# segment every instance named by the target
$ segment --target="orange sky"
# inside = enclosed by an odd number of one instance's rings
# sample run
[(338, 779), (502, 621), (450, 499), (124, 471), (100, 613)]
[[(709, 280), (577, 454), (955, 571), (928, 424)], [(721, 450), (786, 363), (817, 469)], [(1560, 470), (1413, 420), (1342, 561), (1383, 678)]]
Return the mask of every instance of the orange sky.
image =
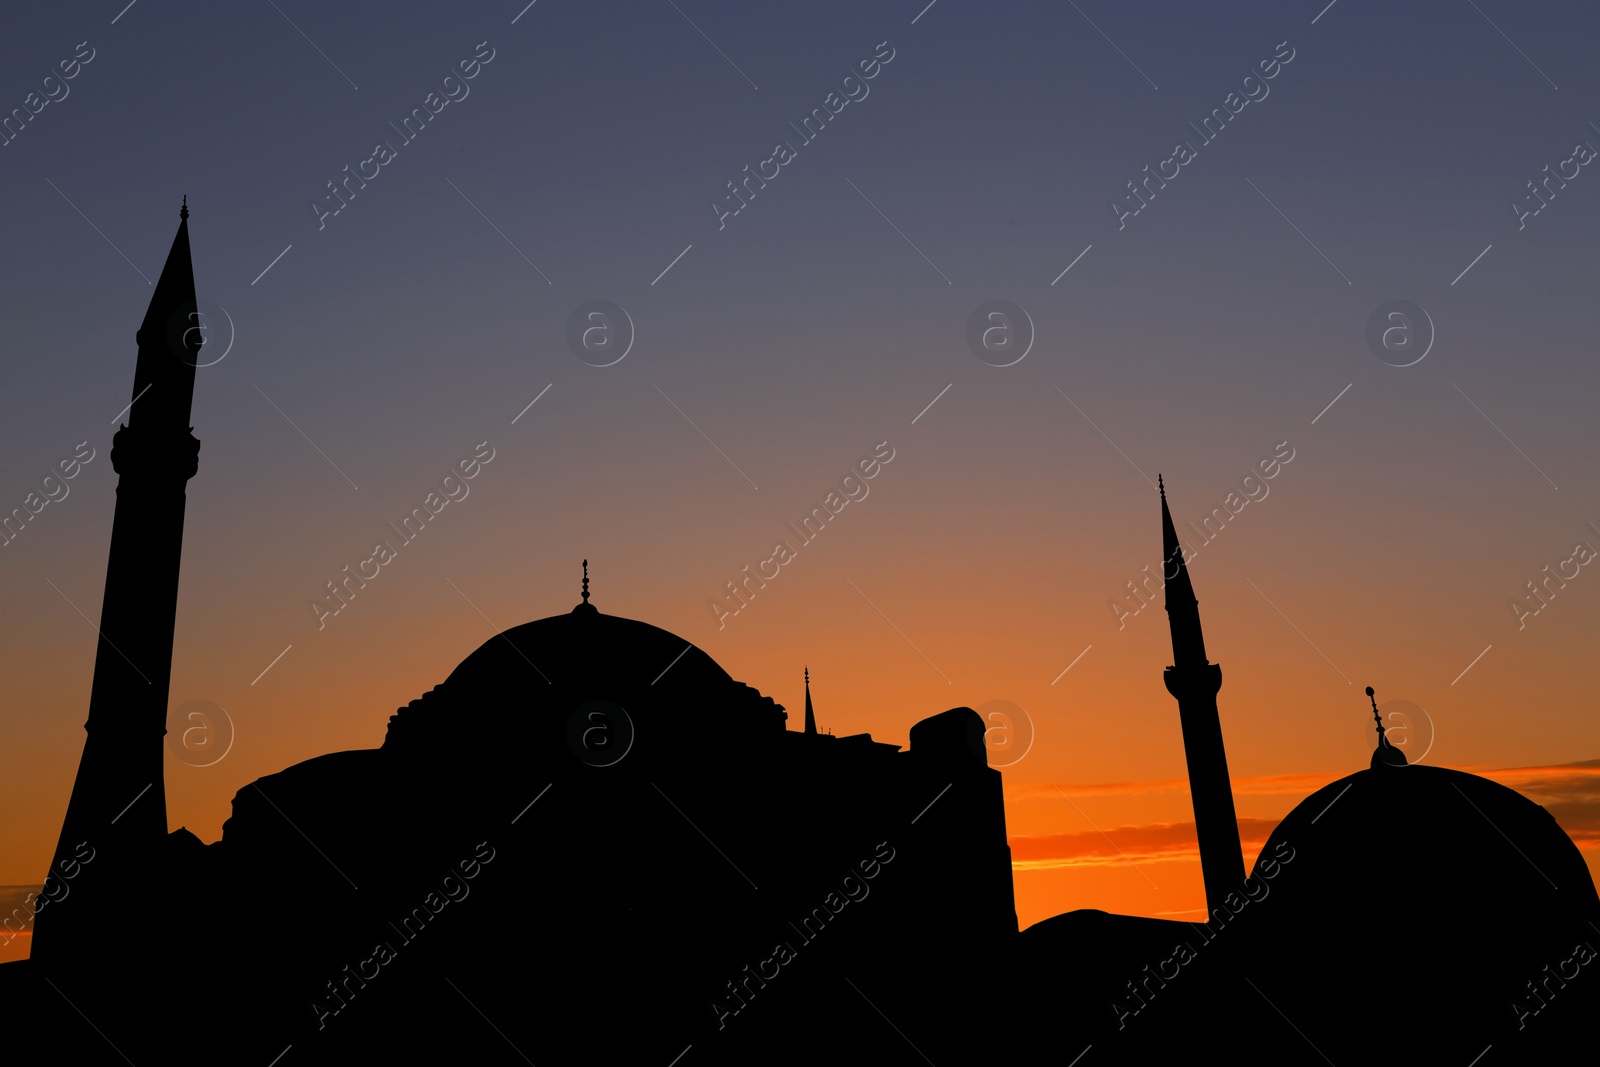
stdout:
[[(1364, 687), (1424, 710), (1429, 763), (1491, 772), (1549, 807), (1595, 863), (1600, 805), (1586, 764), (1600, 756), (1591, 662), (1600, 627), (1600, 569), (1583, 564), (1534, 618), (1509, 607), (1535, 577), (1600, 541), (1594, 245), (1600, 198), (1582, 182), (1530, 220), (1505, 209), (1586, 128), (1592, 60), (1581, 17), (1534, 21), (1517, 49), (1470, 10), (1444, 20), (1353, 4), (1261, 18), (1263, 5), (1174, 5), (1096, 34), (1069, 5), (932, 5), (889, 15), (886, 5), (720, 5), (716, 57), (676, 12), (619, 21), (595, 5), (540, 4), (495, 31), (501, 54), (462, 103), (326, 226), (306, 202), (458, 52), (479, 15), (339, 4), (319, 14), (318, 56), (265, 5), (135, 6), (93, 33), (102, 57), (10, 148), (0, 508), (17, 507), (82, 440), (95, 456), (0, 554), (0, 887), (38, 884), (46, 871), (82, 749), (115, 494), (110, 434), (131, 400), (137, 329), (187, 195), (198, 296), (227, 319), (227, 358), (198, 372), (191, 420), (202, 447), (188, 502), (169, 708), (206, 700), (224, 709), (233, 743), (212, 766), (167, 757), (169, 823), (215, 842), (236, 793), (256, 778), (329, 751), (379, 746), (389, 718), (502, 628), (570, 610), (588, 557), (596, 606), (676, 632), (799, 717), (806, 664), (822, 728), (905, 745), (913, 723), (952, 707), (1011, 701), (1034, 739), (1003, 776), (1022, 923), (1074, 908), (1192, 917), (1202, 902), (1177, 710), (1160, 677), (1171, 656), (1164, 612), (1111, 606), (1161, 553), (1158, 472), (1183, 537), (1270, 455), (1293, 457), (1191, 562), (1247, 853), (1316, 785), (1367, 766), (1374, 738)], [(706, 204), (874, 40), (901, 50), (871, 92), (737, 219), (720, 220)], [(1276, 89), (1133, 220), (1105, 207), (1275, 39), (1302, 49)], [(469, 488), (323, 629), (307, 604), (484, 441), (495, 453)], [(720, 629), (709, 602), (883, 441), (895, 458), (745, 609)], [(0, 52), (33, 63), (92, 33), (71, 4), (16, 13)], [(568, 346), (574, 314), (599, 297), (627, 310), (628, 356), (601, 368)], [(1027, 358), (997, 367), (968, 346), (972, 315), (999, 298), (1027, 311)], [(1427, 311), (1427, 358), (1401, 367), (1369, 345), (1373, 316), (1400, 297)], [(500, 740), (466, 715), (460, 735), (487, 750)]]
[[(1062, 911), (1061, 900), (1101, 895), (1124, 902), (1112, 910), (1184, 919), (1205, 917), (1200, 868), (1193, 822), (1092, 826), (1088, 812), (1104, 797), (1173, 793), (1187, 803), (1186, 782), (1175, 780), (1164, 782), (1023, 785), (1006, 789), (1019, 922), (1024, 926)], [(1463, 768), (1520, 791), (1548, 808), (1578, 846), (1593, 873), (1600, 869), (1600, 760), (1567, 766), (1505, 769)], [(1247, 870), (1280, 818), (1305, 795), (1339, 776), (1331, 774), (1292, 774), (1233, 780), (1234, 792), (1242, 810), (1259, 810), (1250, 798), (1272, 797), (1279, 817), (1240, 816), (1240, 833)], [(1085, 829), (1023, 835), (1016, 833), (1017, 816), (1026, 811), (1039, 823), (1052, 819), (1052, 802), (1071, 811)]]
[[(1107, 604), (1160, 553), (1159, 500), (1140, 472), (1163, 471), (1179, 528), (1223, 501), (1243, 472), (1291, 436), (1296, 456), (1191, 564), (1210, 656), (1224, 671), (1218, 704), (1241, 816), (1257, 838), (1319, 782), (1366, 767), (1374, 733), (1363, 686), (1424, 708), (1434, 734), (1427, 762), (1456, 767), (1547, 767), (1600, 757), (1600, 730), (1581, 670), (1600, 624), (1600, 582), (1584, 571), (1520, 631), (1506, 599), (1581, 536), (1582, 469), (1571, 494), (1546, 487), (1437, 381), (1406, 396), (1356, 389), (1313, 428), (1321, 391), (1290, 418), (1279, 406), (1235, 405), (1190, 448), (1156, 411), (1096, 398), (1142, 468), (1137, 470), (1024, 363), (1007, 379), (976, 362), (915, 426), (909, 420), (943, 385), (869, 384), (844, 401), (796, 370), (781, 402), (815, 413), (816, 433), (780, 440), (755, 434), (756, 411), (716, 408), (691, 384), (674, 388), (696, 411), (713, 410), (714, 436), (741, 440), (739, 458), (761, 487), (747, 485), (626, 362), (604, 388), (563, 380), (515, 427), (520, 394), (492, 424), (454, 409), (423, 413), (402, 433), (330, 444), (361, 480), (359, 492), (282, 443), (270, 407), (258, 423), (208, 425), (222, 381), (203, 379), (195, 400), (202, 468), (191, 483), (170, 708), (205, 699), (225, 709), (237, 732), (226, 758), (207, 768), (167, 759), (169, 822), (215, 841), (235, 793), (255, 778), (324, 752), (380, 745), (389, 714), (434, 686), (497, 629), (571, 609), (586, 556), (600, 610), (646, 620), (694, 641), (737, 677), (799, 712), (807, 663), (822, 727), (904, 745), (913, 722), (952, 707), (1005, 699), (1024, 709), (1036, 738), (1025, 758), (1005, 769), (1009, 836), (1036, 840), (1101, 830), (1149, 849), (1149, 862), (1028, 867), (1016, 875), (1023, 924), (1075, 907), (1178, 916), (1200, 907), (1198, 863), (1169, 853), (1189, 811), (1177, 708), (1160, 681), (1171, 647), (1159, 606), (1119, 620)], [(104, 447), (64, 500), (4, 551), (6, 736), (0, 758), (0, 884), (36, 884), (48, 862), (81, 750), (115, 482)], [(307, 601), (482, 439), (497, 450), (470, 490), (321, 631)], [(849, 468), (886, 438), (896, 451), (863, 500), (851, 504), (722, 630), (706, 602), (770, 548)], [(1433, 410), (1451, 452), (1397, 447), (1392, 424), (1417, 405)], [(1169, 387), (1221, 405), (1224, 391), (1197, 373)], [(1500, 505), (1485, 512), (1476, 481), (1495, 479)], [(595, 434), (596, 421), (629, 428), (636, 441)], [(1071, 783), (1074, 808), (1040, 786)], [(1563, 824), (1580, 834), (1584, 809), (1572, 807)], [(1151, 783), (1079, 793), (1085, 783)]]

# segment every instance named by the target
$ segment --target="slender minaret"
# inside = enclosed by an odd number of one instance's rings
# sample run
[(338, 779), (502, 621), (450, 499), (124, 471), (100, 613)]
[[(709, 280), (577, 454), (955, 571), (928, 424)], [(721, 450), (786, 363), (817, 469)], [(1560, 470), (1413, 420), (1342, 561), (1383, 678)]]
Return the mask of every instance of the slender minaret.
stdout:
[(189, 423), (202, 328), (196, 305), (185, 199), (177, 232), (136, 339), (138, 347), (132, 401), (125, 424), (114, 434), (111, 461), (119, 479), (83, 753), (49, 877), (57, 882), (54, 900), (48, 880), (32, 955), (47, 966), (80, 964), (86, 953), (112, 953), (125, 940), (100, 940), (121, 923), (121, 935), (159, 920), (156, 913), (141, 913), (145, 888), (156, 878), (167, 833), (163, 759), (187, 483), (197, 470), (199, 444)]
[(817, 736), (817, 728), (809, 685), (809, 670), (808, 665), (805, 669), (805, 724), (804, 733), (808, 736)]
[(1216, 699), (1221, 683), (1221, 668), (1207, 659), (1196, 599), (1168, 507), (1163, 484), (1158, 477), (1162, 509), (1165, 594), (1174, 661), (1164, 672), (1165, 686), (1178, 703), (1208, 911), (1221, 907), (1224, 896), (1239, 889), (1245, 878), (1240, 841)]

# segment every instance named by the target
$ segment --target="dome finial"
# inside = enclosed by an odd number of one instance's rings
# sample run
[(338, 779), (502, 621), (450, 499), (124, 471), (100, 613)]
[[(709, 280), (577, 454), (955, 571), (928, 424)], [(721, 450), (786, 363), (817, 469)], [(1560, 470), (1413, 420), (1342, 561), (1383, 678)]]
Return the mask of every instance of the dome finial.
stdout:
[(1398, 766), (1406, 765), (1407, 761), (1404, 755), (1388, 741), (1380, 712), (1375, 700), (1375, 693), (1373, 687), (1367, 685), (1366, 690), (1372, 708), (1379, 740), (1371, 761), (1371, 766), (1375, 767), (1379, 765)]
[(574, 614), (580, 614), (584, 616), (596, 616), (600, 613), (590, 601), (588, 570), (587, 571), (588, 562), (586, 558), (583, 562), (582, 597), (581, 602), (572, 609)]

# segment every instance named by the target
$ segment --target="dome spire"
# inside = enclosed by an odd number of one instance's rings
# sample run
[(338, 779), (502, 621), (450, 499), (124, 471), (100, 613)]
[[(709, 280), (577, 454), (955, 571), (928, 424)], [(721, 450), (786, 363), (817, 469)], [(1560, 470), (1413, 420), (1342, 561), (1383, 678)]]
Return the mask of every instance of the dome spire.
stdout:
[(596, 608), (590, 602), (588, 570), (588, 560), (583, 559), (582, 598), (581, 602), (573, 608), (573, 613), (598, 613)]
[(1379, 740), (1369, 765), (1374, 768), (1380, 765), (1393, 766), (1402, 766), (1408, 764), (1405, 756), (1388, 741), (1379, 710), (1376, 704), (1374, 689), (1368, 685), (1366, 692), (1371, 703)]

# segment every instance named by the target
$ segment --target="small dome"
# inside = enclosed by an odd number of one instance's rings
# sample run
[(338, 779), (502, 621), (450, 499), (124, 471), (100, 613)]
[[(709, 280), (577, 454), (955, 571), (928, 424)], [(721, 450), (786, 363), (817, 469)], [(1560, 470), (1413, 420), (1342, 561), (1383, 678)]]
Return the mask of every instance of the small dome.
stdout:
[(1451, 898), (1487, 896), (1504, 902), (1538, 888), (1559, 892), (1564, 902), (1586, 909), (1600, 910), (1593, 882), (1577, 848), (1544, 808), (1510, 788), (1471, 773), (1424, 765), (1389, 765), (1377, 760), (1372, 768), (1342, 778), (1310, 795), (1282, 820), (1262, 850), (1264, 860), (1280, 845), (1308, 854), (1324, 874), (1304, 890), (1332, 909), (1359, 903), (1352, 896), (1366, 879), (1381, 879), (1389, 888), (1438, 882), (1437, 889)]
[[(1348, 1003), (1353, 990), (1367, 990), (1373, 1011), (1351, 1017), (1343, 1030), (1322, 1028), (1314, 1041), (1334, 1062), (1355, 1062), (1381, 1048), (1391, 1055), (1407, 1049), (1430, 1062), (1468, 1062), (1490, 1043), (1510, 1042), (1519, 1029), (1515, 1004), (1538, 1006), (1527, 990), (1573, 954), (1575, 943), (1594, 943), (1600, 899), (1581, 853), (1544, 808), (1511, 789), (1479, 776), (1443, 767), (1376, 764), (1316, 791), (1281, 821), (1263, 848), (1249, 883), (1258, 895), (1246, 910), (1239, 949), (1257, 974), (1273, 976), (1272, 1004), (1288, 1018), (1310, 1020), (1327, 1016), (1327, 1004)], [(1588, 1001), (1575, 992), (1540, 1019), (1541, 1042), (1569, 1032), (1588, 1012)], [(1394, 975), (1410, 975), (1402, 988), (1392, 985)]]

